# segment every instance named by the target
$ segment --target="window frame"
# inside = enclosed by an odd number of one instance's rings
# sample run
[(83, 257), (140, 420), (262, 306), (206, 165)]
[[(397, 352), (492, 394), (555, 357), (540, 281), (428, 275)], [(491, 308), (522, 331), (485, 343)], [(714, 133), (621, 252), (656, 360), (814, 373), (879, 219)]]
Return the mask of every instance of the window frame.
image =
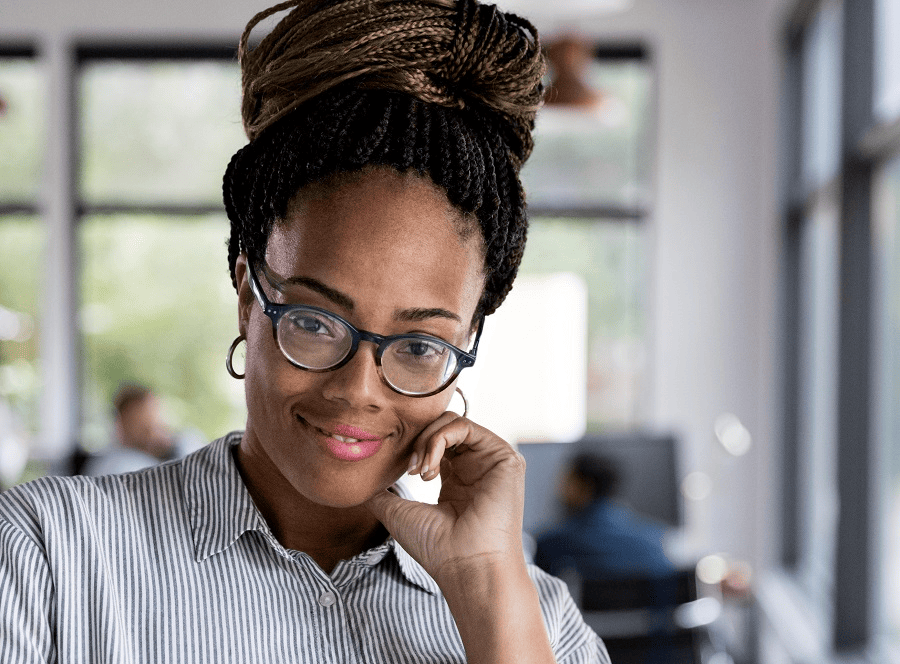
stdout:
[[(877, 121), (874, 113), (875, 47), (875, 0), (844, 0), (841, 40), (839, 166), (831, 181), (808, 188), (802, 180), (803, 86), (802, 50), (811, 24), (826, 0), (798, 0), (786, 20), (783, 44), (785, 71), (782, 99), (781, 222), (782, 260), (781, 300), (782, 420), (781, 546), (780, 564), (793, 585), (800, 588), (797, 577), (801, 563), (802, 527), (800, 472), (805, 447), (799, 438), (801, 371), (797, 357), (802, 346), (800, 229), (817, 196), (830, 187), (836, 187), (840, 204), (839, 295), (837, 370), (837, 490), (840, 503), (832, 573), (834, 593), (831, 620), (826, 621), (820, 651), (846, 658), (867, 661), (879, 646), (880, 620), (878, 605), (879, 477), (877, 464), (881, 451), (874, 424), (874, 407), (877, 396), (873, 375), (876, 347), (877, 286), (873, 272), (873, 175), (889, 158), (900, 154), (900, 118), (887, 124)], [(827, 610), (814, 606), (815, 618), (820, 620)]]

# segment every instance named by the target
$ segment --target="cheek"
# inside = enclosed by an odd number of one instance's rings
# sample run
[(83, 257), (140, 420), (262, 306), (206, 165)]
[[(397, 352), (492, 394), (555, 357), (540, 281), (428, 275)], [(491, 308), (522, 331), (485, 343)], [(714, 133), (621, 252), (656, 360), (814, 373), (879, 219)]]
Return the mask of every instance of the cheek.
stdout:
[(298, 388), (297, 381), (307, 376), (304, 372), (296, 370), (284, 358), (273, 336), (271, 322), (261, 313), (257, 316), (254, 312), (247, 326), (247, 344), (245, 374), (245, 391), (249, 414), (252, 420), (254, 414), (270, 414), (284, 403), (283, 397), (296, 392)]
[(453, 394), (454, 385), (451, 385), (442, 392), (431, 397), (420, 398), (400, 397), (406, 401), (400, 415), (405, 422), (407, 434), (411, 443), (421, 432), (425, 428), (446, 411)]

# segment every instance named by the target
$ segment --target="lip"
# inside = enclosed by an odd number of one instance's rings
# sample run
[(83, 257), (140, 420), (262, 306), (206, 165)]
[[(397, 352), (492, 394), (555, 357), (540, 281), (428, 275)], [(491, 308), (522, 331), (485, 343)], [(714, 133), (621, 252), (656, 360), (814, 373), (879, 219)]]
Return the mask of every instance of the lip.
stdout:
[(380, 440), (379, 436), (375, 435), (353, 426), (341, 424), (334, 427), (333, 433), (343, 437), (354, 438), (363, 441), (369, 441)]
[[(342, 424), (334, 426), (330, 432), (307, 421), (302, 421), (311, 428), (324, 443), (325, 449), (334, 457), (343, 461), (361, 461), (376, 455), (383, 445), (383, 439), (360, 428), (349, 425)], [(354, 439), (352, 441), (340, 440), (335, 436)]]
[(360, 461), (372, 457), (380, 450), (382, 443), (381, 439), (369, 440), (359, 440), (358, 442), (350, 443), (337, 440), (333, 438), (326, 438), (325, 442), (328, 449), (334, 456), (343, 461)]

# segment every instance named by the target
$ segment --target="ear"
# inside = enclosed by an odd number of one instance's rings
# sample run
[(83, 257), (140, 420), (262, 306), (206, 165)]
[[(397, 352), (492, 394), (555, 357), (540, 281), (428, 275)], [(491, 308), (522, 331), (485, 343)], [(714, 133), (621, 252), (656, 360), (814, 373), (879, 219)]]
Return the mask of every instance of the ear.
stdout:
[(249, 271), (246, 254), (242, 253), (236, 258), (235, 271), (235, 279), (237, 284), (239, 324), (239, 332), (246, 337), (253, 303), (255, 299), (251, 289), (248, 277)]

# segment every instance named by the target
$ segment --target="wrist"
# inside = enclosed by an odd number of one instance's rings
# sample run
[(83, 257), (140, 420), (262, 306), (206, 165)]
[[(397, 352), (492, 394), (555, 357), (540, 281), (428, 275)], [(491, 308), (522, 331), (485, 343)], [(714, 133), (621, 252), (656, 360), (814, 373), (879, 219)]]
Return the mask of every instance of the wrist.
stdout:
[(438, 581), (454, 617), (470, 663), (483, 662), (499, 663), (504, 662), (553, 662), (553, 657), (541, 612), (537, 591), (530, 577), (523, 557), (490, 556), (486, 555), (447, 564)]
[(457, 599), (468, 602), (478, 602), (482, 600), (492, 603), (502, 599), (511, 592), (529, 590), (533, 587), (527, 572), (524, 557), (520, 557), (497, 554), (482, 554), (474, 556), (450, 561), (444, 564), (435, 579), (449, 603)]

